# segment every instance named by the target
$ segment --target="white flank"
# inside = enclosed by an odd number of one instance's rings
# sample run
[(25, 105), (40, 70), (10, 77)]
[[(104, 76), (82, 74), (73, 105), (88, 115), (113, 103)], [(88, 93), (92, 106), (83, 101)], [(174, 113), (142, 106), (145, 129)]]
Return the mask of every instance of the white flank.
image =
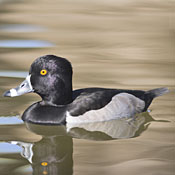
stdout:
[(69, 112), (67, 112), (67, 116), (66, 121), (68, 123), (86, 123), (95, 122), (106, 121), (119, 118), (127, 118), (132, 117), (137, 113), (141, 113), (145, 106), (145, 102), (142, 100), (130, 94), (126, 93), (121, 93), (119, 94), (114, 96), (110, 102), (104, 107), (100, 109), (96, 110), (92, 110), (87, 112), (82, 115), (78, 116), (71, 116)]

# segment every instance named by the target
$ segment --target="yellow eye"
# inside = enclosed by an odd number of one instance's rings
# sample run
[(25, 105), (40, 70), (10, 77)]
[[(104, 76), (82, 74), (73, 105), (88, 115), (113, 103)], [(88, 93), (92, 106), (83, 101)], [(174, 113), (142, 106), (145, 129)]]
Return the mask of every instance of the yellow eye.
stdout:
[(43, 69), (40, 71), (41, 76), (42, 75), (46, 75), (47, 74), (47, 70)]
[(49, 164), (46, 162), (42, 162), (41, 165), (43, 166), (47, 166)]

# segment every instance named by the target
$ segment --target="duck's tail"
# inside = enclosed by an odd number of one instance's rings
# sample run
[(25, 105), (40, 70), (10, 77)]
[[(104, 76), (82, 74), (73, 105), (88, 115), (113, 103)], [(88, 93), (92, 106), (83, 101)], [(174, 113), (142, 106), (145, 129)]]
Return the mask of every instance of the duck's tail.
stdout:
[(159, 96), (161, 96), (169, 92), (168, 88), (156, 88), (158, 89), (154, 89), (146, 91), (145, 92), (144, 100), (145, 102), (145, 106), (144, 111), (146, 111), (151, 103), (153, 99)]
[(154, 89), (146, 91), (146, 93), (150, 94), (152, 97), (153, 98), (157, 98), (155, 97), (161, 96), (169, 92), (168, 88), (158, 88)]

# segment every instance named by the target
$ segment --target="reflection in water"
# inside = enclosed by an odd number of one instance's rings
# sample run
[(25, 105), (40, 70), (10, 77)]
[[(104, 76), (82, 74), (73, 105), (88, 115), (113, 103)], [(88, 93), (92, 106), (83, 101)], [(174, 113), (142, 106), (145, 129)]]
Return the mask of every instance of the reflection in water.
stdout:
[(72, 145), (72, 138), (67, 136), (52, 136), (48, 137), (43, 137), (43, 139), (39, 142), (33, 145), (33, 152), (34, 154), (32, 160), (33, 173), (36, 174), (40, 174), (43, 172), (49, 172), (46, 174), (63, 174), (67, 175), (72, 174), (72, 169), (73, 165), (72, 156), (73, 149)]
[(40, 140), (35, 142), (25, 142), (18, 140), (8, 141), (8, 143), (14, 144), (19, 146), (22, 148), (21, 155), (31, 164), (32, 170), (27, 166), (22, 164), (20, 168), (19, 166), (15, 171), (15, 173), (26, 171), (33, 171), (33, 174), (37, 175), (40, 174), (52, 174), (69, 175), (73, 174), (73, 143), (72, 138), (86, 139), (91, 140), (104, 140), (109, 140), (125, 138), (130, 138), (135, 137), (141, 134), (148, 126), (150, 121), (155, 121), (148, 113), (142, 113), (130, 119), (126, 118), (108, 121), (104, 122), (100, 122), (80, 124), (55, 125), (41, 125), (37, 124), (25, 123), (28, 130), (43, 137)]
[[(20, 26), (5, 26), (0, 32), (1, 40), (26, 39), (35, 39), (43, 41), (52, 41), (57, 46), (41, 49), (30, 49), (26, 48), (18, 50), (20, 48), (0, 48), (1, 52), (1, 68), (4, 70), (27, 70), (28, 66), (36, 56), (49, 53), (50, 54), (55, 53), (71, 59), (76, 69), (74, 80), (76, 84), (76, 88), (94, 86), (117, 87), (117, 88), (150, 89), (159, 86), (166, 86), (173, 90), (171, 94), (161, 98), (156, 101), (151, 108), (153, 117), (160, 120), (165, 119), (172, 121), (168, 123), (152, 122), (149, 126), (151, 118), (146, 114), (136, 121), (141, 124), (136, 131), (127, 135), (135, 137), (148, 128), (141, 136), (133, 139), (124, 139), (102, 142), (74, 139), (75, 155), (74, 160), (76, 175), (102, 174), (115, 175), (133, 175), (141, 173), (142, 175), (153, 174), (174, 174), (174, 116), (175, 112), (174, 103), (174, 63), (172, 59), (172, 49), (175, 42), (171, 42), (174, 35), (174, 11), (172, 7), (173, 4), (163, 0), (155, 1), (140, 0), (122, 1), (101, 1), (97, 0), (93, 1), (54, 1), (54, 4), (49, 1), (32, 1), (0, 0), (1, 24), (10, 24), (14, 23), (27, 24), (36, 24), (40, 26), (44, 26), (49, 29), (44, 33), (35, 28), (36, 34), (31, 29)], [(18, 153), (11, 153), (7, 148), (0, 156), (0, 175), (21, 175), (32, 174), (32, 170), (30, 161), (35, 155), (34, 145), (39, 148), (50, 142), (55, 143), (50, 141), (37, 142), (42, 138), (35, 134), (27, 135), (25, 129), (19, 125), (0, 125), (0, 139), (3, 141), (16, 140), (15, 144), (20, 141), (26, 147), (23, 153), (24, 158)], [(94, 130), (88, 126), (82, 126), (68, 127), (71, 137), (95, 140), (111, 140), (116, 132), (113, 124), (113, 131), (108, 123), (103, 123), (107, 127), (105, 132), (102, 126), (97, 125)], [(13, 110), (19, 113), (25, 109), (24, 104), (28, 104), (33, 102), (33, 96), (30, 95), (23, 98), (18, 98), (14, 101), (0, 99), (1, 116), (6, 116), (14, 115)], [(0, 78), (1, 85), (0, 90), (1, 94), (9, 84), (9, 78)], [(125, 121), (123, 126), (132, 125), (137, 128), (137, 123)], [(60, 139), (60, 145), (68, 143), (70, 147), (71, 143)], [(72, 169), (71, 165), (68, 163), (66, 168)], [(14, 86), (16, 82), (11, 82), (10, 86)], [(17, 145), (12, 145), (16, 151)], [(51, 145), (56, 148), (57, 143)], [(28, 30), (29, 33), (21, 33)], [(142, 125), (142, 117), (145, 120)], [(6, 147), (10, 146), (7, 142)], [(42, 127), (47, 129), (46, 125)], [(39, 133), (45, 137), (45, 134)], [(34, 140), (34, 137), (40, 138)], [(46, 132), (50, 132), (49, 128)]]
[(64, 126), (43, 126), (27, 124), (27, 127), (33, 132), (42, 135), (42, 139), (39, 141), (34, 143), (30, 143), (14, 141), (10, 142), (13, 144), (16, 144), (23, 148), (21, 155), (29, 161), (31, 165), (33, 170), (33, 174), (37, 175), (40, 174), (69, 175), (73, 173), (73, 159), (72, 161), (73, 145), (72, 138), (66, 134)]
[(0, 116), (0, 125), (2, 125), (9, 124), (7, 125), (14, 124), (20, 124), (24, 122), (18, 117), (20, 116), (11, 116), (7, 117), (3, 116)]
[(3, 142), (1, 143), (0, 144), (0, 154), (7, 152), (10, 153), (17, 153), (21, 152), (21, 148), (17, 147), (19, 146), (12, 146), (14, 145), (10, 144), (12, 142), (9, 143)]
[(45, 29), (39, 26), (24, 24), (3, 24), (5, 25), (0, 25), (0, 32), (16, 32), (14, 33), (18, 32), (16, 33), (25, 32), (40, 32), (45, 31)]
[(17, 78), (25, 78), (28, 74), (28, 72), (20, 71), (0, 71), (0, 77), (4, 77)]
[(18, 141), (11, 141), (11, 144), (15, 144), (23, 148), (21, 155), (28, 160), (31, 165), (33, 170), (33, 174), (57, 174), (66, 175), (73, 174), (73, 161), (72, 157), (73, 151), (73, 146), (72, 137), (94, 140), (110, 140), (118, 138), (126, 138), (133, 137), (140, 127), (145, 121), (143, 115), (139, 120), (136, 118), (129, 121), (127, 120), (119, 120), (95, 123), (76, 126), (75, 127), (71, 126), (66, 127), (65, 125), (55, 126), (47, 126), (34, 124), (26, 123), (27, 128), (31, 131), (39, 135), (42, 135), (42, 139), (40, 141), (33, 143), (29, 143)]
[(36, 40), (0, 40), (0, 47), (3, 48), (40, 48), (47, 47), (51, 47), (54, 45), (51, 43), (46, 41)]
[(102, 122), (87, 123), (81, 124), (67, 124), (67, 129), (71, 135), (72, 134), (74, 137), (81, 138), (95, 140), (107, 140), (123, 138), (129, 138), (134, 137), (136, 133), (143, 124), (144, 124), (145, 120), (144, 116), (142, 115), (140, 115), (140, 116), (128, 119), (129, 118), (125, 118), (114, 120), (113, 120)]

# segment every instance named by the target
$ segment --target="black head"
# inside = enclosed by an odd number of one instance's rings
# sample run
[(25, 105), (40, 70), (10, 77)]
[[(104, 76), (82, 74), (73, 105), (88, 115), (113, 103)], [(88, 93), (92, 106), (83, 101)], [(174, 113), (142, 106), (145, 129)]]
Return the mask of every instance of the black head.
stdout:
[(30, 68), (29, 74), (26, 79), (26, 80), (22, 82), (19, 86), (8, 91), (4, 93), (4, 96), (7, 96), (12, 97), (21, 95), (26, 93), (33, 92), (34, 92), (40, 95), (43, 101), (42, 102), (43, 104), (48, 103), (46, 104), (59, 105), (64, 105), (72, 102), (72, 67), (70, 62), (64, 58), (59, 57), (52, 55), (46, 55), (38, 58), (33, 62)]
[(35, 92), (40, 95), (45, 102), (54, 103), (52, 104), (62, 105), (70, 103), (72, 100), (72, 67), (69, 61), (68, 61), (64, 58), (59, 57), (52, 55), (46, 55), (36, 59), (32, 64), (29, 73), (31, 76), (30, 81), (31, 79), (31, 84), (33, 88), (34, 92)]

